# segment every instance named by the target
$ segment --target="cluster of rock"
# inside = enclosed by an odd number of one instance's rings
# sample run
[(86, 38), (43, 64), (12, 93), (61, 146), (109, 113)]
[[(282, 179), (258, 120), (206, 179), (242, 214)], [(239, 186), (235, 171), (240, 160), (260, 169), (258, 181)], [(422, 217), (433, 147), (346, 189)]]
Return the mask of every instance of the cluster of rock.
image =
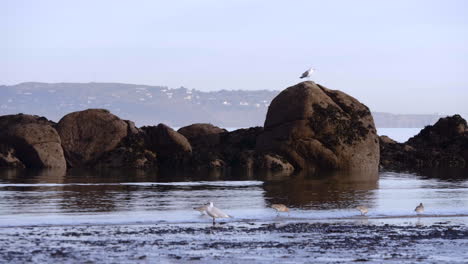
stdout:
[(468, 129), (467, 122), (459, 115), (452, 116), (439, 119), (433, 126), (427, 126), (418, 134), (404, 143), (398, 143), (386, 136), (380, 136), (381, 160), (381, 167), (386, 170), (408, 171), (426, 168), (468, 168)]
[[(132, 121), (123, 120), (104, 109), (91, 109), (67, 114), (57, 124), (42, 117), (21, 114), (0, 116), (0, 167), (66, 168), (77, 167), (151, 168), (216, 169), (242, 168), (249, 170), (262, 170), (292, 172), (296, 170), (316, 170), (325, 169), (378, 171), (379, 159), (382, 153), (382, 166), (389, 168), (405, 166), (466, 166), (467, 154), (467, 141), (466, 122), (458, 116), (442, 120), (432, 127), (427, 128), (403, 145), (381, 136), (380, 145), (371, 113), (367, 107), (354, 98), (342, 92), (328, 89), (313, 82), (302, 82), (283, 91), (273, 100), (269, 107), (264, 127), (255, 127), (230, 131), (208, 124), (194, 124), (175, 130), (164, 124), (137, 128)], [(433, 160), (434, 153), (440, 156)], [(448, 156), (443, 153), (457, 153)]]

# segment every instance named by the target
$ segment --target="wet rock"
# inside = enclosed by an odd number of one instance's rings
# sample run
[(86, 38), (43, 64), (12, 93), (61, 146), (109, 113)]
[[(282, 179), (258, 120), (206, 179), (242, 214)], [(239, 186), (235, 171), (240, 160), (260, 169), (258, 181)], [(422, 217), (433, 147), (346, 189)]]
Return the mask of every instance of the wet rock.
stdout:
[(2, 129), (0, 132), (0, 145), (3, 145), (2, 158), (3, 162), (8, 163), (8, 166), (21, 166), (20, 163), (29, 168), (58, 168), (66, 166), (64, 155), (61, 145), (61, 140), (57, 132), (53, 127), (53, 122), (50, 121), (43, 117), (20, 114), (15, 115), (0, 116), (0, 126)]
[(288, 171), (292, 172), (294, 171), (294, 167), (287, 160), (280, 156), (275, 154), (265, 154), (257, 158), (256, 164), (257, 168), (261, 169), (265, 169), (271, 171)]
[(16, 156), (15, 150), (13, 148), (5, 146), (0, 144), (0, 168), (25, 168), (25, 166)]
[(61, 119), (56, 127), (62, 141), (62, 144), (68, 164), (73, 167), (86, 166), (96, 161), (105, 153), (114, 150), (126, 136), (137, 131), (132, 122), (125, 121), (112, 114), (108, 110), (102, 109), (89, 109), (83, 111), (75, 112), (68, 114)]
[(194, 124), (180, 128), (178, 132), (185, 136), (189, 141), (192, 147), (192, 148), (203, 149), (211, 148), (215, 147), (220, 144), (221, 134), (226, 133), (227, 130), (218, 127), (211, 124), (199, 123)]
[(270, 104), (265, 123), (265, 129), (256, 142), (256, 151), (275, 153), (286, 158), (295, 168), (304, 169), (336, 169), (377, 171), (379, 162), (379, 143), (372, 115), (367, 107), (354, 98), (340, 91), (331, 90), (309, 81), (300, 83), (281, 92)]
[(132, 134), (123, 139), (119, 145), (114, 149), (103, 154), (93, 165), (93, 167), (118, 168), (134, 168), (141, 169), (156, 168), (158, 162), (156, 153), (148, 149), (145, 143), (145, 137), (144, 133), (140, 133), (136, 134)]
[[(230, 132), (226, 132), (201, 136), (191, 140), (194, 142), (193, 147), (193, 156), (191, 162), (191, 166), (198, 169), (203, 168), (221, 167), (222, 168), (238, 168), (250, 170), (254, 169), (254, 165), (256, 157), (254, 149), (257, 137), (264, 129), (260, 127), (253, 127), (255, 128), (240, 129)], [(212, 140), (208, 143), (206, 136), (217, 136), (216, 140)], [(219, 161), (223, 161), (221, 166), (212, 166), (215, 164), (219, 164)]]
[(146, 145), (148, 149), (158, 154), (159, 162), (167, 164), (165, 165), (186, 163), (190, 157), (192, 153), (192, 148), (189, 142), (186, 137), (164, 124), (160, 124), (157, 126), (150, 126), (142, 127), (143, 132), (145, 133), (146, 141)]
[(468, 168), (468, 136), (467, 123), (460, 115), (455, 115), (439, 119), (433, 126), (427, 126), (416, 135), (404, 143), (398, 143), (390, 140), (384, 136), (380, 136), (381, 160), (381, 168), (388, 170), (415, 170), (425, 168)]

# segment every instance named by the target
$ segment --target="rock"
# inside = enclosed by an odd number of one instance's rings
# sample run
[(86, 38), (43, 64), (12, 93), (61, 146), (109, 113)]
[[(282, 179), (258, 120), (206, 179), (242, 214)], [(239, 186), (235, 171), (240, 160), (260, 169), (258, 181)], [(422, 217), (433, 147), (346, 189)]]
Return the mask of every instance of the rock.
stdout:
[(190, 143), (193, 148), (203, 148), (214, 147), (220, 143), (220, 135), (227, 132), (227, 130), (218, 127), (211, 124), (202, 123), (194, 124), (180, 128), (177, 132), (183, 135), (188, 139)]
[(192, 152), (192, 148), (188, 140), (181, 134), (177, 132), (168, 126), (164, 124), (160, 124), (157, 126), (147, 126), (142, 128), (145, 134), (146, 140), (146, 145), (148, 149), (156, 153), (157, 153), (160, 162), (168, 164), (178, 164), (187, 162), (188, 158), (190, 157)]
[(224, 162), (224, 167), (248, 169), (253, 169), (254, 167), (255, 154), (254, 153), (256, 138), (264, 129), (260, 127), (253, 127), (255, 128), (240, 129), (230, 132), (225, 132), (217, 134), (210, 134), (205, 136), (217, 136), (217, 141), (199, 140), (202, 139), (207, 139), (203, 135), (195, 139), (192, 138), (193, 143), (193, 153), (191, 162), (191, 166), (199, 169), (201, 168), (212, 167), (212, 161), (221, 160)]
[(387, 136), (383, 135), (384, 136), (380, 136), (379, 139), (381, 143), (388, 144), (395, 144), (399, 143), (395, 141), (394, 140)]
[(141, 132), (136, 134), (132, 134), (123, 139), (119, 145), (114, 149), (103, 154), (93, 165), (93, 167), (116, 168), (133, 168), (140, 169), (157, 168), (157, 155), (152, 151), (147, 149), (145, 142), (145, 134)]
[[(3, 148), (10, 148), (14, 150), (7, 150), (4, 161), (9, 160), (19, 165), (16, 160), (20, 161), (23, 165), (29, 168), (57, 168), (66, 167), (66, 164), (60, 138), (56, 130), (52, 127), (53, 123), (43, 117), (29, 115), (19, 114), (17, 115), (8, 115), (0, 117), (0, 126), (2, 129), (0, 132), (0, 144), (4, 146)], [(14, 158), (12, 155), (14, 152)]]
[(197, 137), (203, 136), (223, 133), (228, 131), (225, 129), (220, 128), (211, 124), (205, 123), (197, 123), (191, 125), (180, 128), (177, 132), (178, 132), (183, 135), (188, 139), (199, 138)]
[(372, 116), (368, 108), (354, 98), (340, 91), (332, 90), (326, 88), (311, 81), (300, 83), (281, 92), (270, 104), (266, 118), (264, 131), (258, 138), (255, 149), (259, 152), (275, 153), (284, 157), (297, 169), (333, 169), (377, 171), (379, 162), (379, 142)]
[(266, 154), (261, 156), (257, 159), (256, 164), (257, 168), (275, 172), (278, 171), (288, 171), (292, 173), (294, 171), (294, 167), (287, 160), (280, 156), (275, 154)]
[(383, 136), (380, 137), (381, 159), (381, 167), (386, 170), (391, 170), (402, 171), (400, 170), (411, 171), (427, 168), (468, 168), (468, 134), (466, 121), (459, 115), (452, 116), (439, 119), (433, 126), (427, 126), (416, 135), (404, 143), (390, 142)]
[(0, 145), (0, 168), (25, 168), (25, 166), (16, 156), (15, 150), (13, 148)]
[(212, 161), (209, 164), (209, 168), (224, 168), (226, 165), (224, 161), (220, 159), (216, 159)]
[[(459, 143), (455, 141), (458, 140), (465, 141), (468, 131), (467, 130), (467, 122), (460, 115), (448, 116), (450, 117), (440, 118), (433, 126), (427, 126), (423, 129), (415, 136), (411, 138), (406, 143), (417, 148), (425, 147), (434, 148), (434, 147), (441, 148), (446, 148), (448, 143), (450, 146), (454, 143)], [(462, 145), (457, 147), (463, 147)]]
[(98, 160), (103, 154), (116, 148), (122, 140), (128, 135), (137, 131), (132, 122), (125, 121), (112, 114), (108, 110), (102, 109), (90, 109), (82, 111), (75, 112), (65, 115), (59, 122), (56, 127), (61, 139), (67, 162), (73, 167), (85, 166)]

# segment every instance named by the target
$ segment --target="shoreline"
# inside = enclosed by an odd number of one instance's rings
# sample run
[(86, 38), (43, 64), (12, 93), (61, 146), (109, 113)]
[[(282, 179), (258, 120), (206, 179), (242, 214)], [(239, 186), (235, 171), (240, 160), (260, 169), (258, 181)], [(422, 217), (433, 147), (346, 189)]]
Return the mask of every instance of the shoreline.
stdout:
[(418, 225), (359, 225), (347, 223), (290, 223), (280, 224), (260, 222), (256, 223), (240, 223), (215, 226), (198, 224), (132, 225), (22, 227), (18, 228), (3, 229), (0, 233), (0, 262), (21, 263), (27, 262), (38, 263), (66, 262), (71, 263), (101, 263), (114, 262), (137, 263), (145, 262), (172, 263), (269, 263), (273, 261), (285, 263), (307, 262), (328, 263), (363, 261), (370, 263), (380, 263), (389, 261), (395, 263), (413, 263), (417, 261), (427, 263), (463, 263), (468, 257), (468, 253), (465, 249), (468, 244), (468, 226), (439, 223), (430, 226)]
[[(349, 224), (362, 225), (362, 221), (371, 221), (367, 225), (379, 225), (380, 224), (374, 221), (383, 220), (414, 220), (423, 219), (428, 220), (433, 219), (437, 220), (442, 219), (452, 220), (463, 219), (459, 224), (468, 226), (468, 214), (455, 214), (443, 215), (429, 214), (427, 215), (413, 216), (409, 215), (389, 216), (375, 216), (370, 217), (364, 216), (341, 217), (323, 218), (285, 217), (283, 216), (267, 219), (234, 218), (226, 221), (222, 219), (217, 221), (216, 226), (251, 224), (266, 223), (275, 224), (279, 223), (284, 224), (304, 223), (313, 224), (337, 224), (344, 223)], [(76, 227), (99, 226), (126, 226), (149, 225), (202, 225), (206, 224), (211, 226), (211, 218), (206, 217), (206, 221), (166, 221), (162, 220), (154, 221), (118, 222), (107, 222), (85, 223), (52, 224), (43, 224), (33, 225), (29, 224), (19, 225), (6, 225), (0, 226), (0, 229), (15, 228), (40, 227), (68, 227), (72, 226)], [(395, 225), (406, 225), (392, 223)], [(382, 225), (387, 223), (379, 223)]]

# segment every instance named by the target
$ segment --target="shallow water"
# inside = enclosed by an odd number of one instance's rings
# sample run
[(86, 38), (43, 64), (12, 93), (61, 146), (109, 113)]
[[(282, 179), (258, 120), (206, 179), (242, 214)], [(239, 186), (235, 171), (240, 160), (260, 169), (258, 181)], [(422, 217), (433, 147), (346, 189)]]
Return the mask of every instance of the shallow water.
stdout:
[[(197, 212), (192, 208), (213, 200), (215, 205), (234, 217), (223, 221), (231, 222), (275, 220), (278, 214), (269, 206), (274, 203), (283, 203), (290, 207), (290, 214), (283, 213), (279, 216), (284, 219), (326, 221), (345, 219), (360, 219), (359, 212), (353, 208), (360, 204), (369, 207), (368, 220), (375, 220), (381, 222), (401, 223), (438, 217), (449, 218), (456, 222), (468, 223), (468, 181), (463, 179), (466, 170), (447, 171), (442, 175), (428, 173), (431, 177), (412, 174), (385, 172), (380, 173), (378, 180), (373, 175), (357, 174), (319, 175), (297, 174), (292, 176), (270, 175), (247, 175), (241, 180), (231, 175), (203, 174), (199, 175), (185, 174), (175, 174), (163, 177), (153, 172), (113, 170), (98, 171), (74, 170), (67, 172), (52, 170), (35, 171), (13, 170), (0, 170), (0, 227), (11, 226), (87, 224), (179, 223), (210, 222), (209, 218)], [(413, 210), (421, 202), (425, 205), (425, 213), (418, 217)]]
[[(133, 170), (71, 170), (67, 172), (58, 170), (5, 170), (0, 171), (0, 262), (17, 263), (31, 262), (36, 263), (141, 263), (269, 263), (273, 262), (292, 263), (302, 262), (339, 263), (353, 261), (408, 263), (419, 261), (430, 263), (463, 263), (468, 257), (465, 250), (468, 246), (468, 183), (466, 170), (425, 171), (419, 175), (401, 173), (383, 172), (379, 175), (360, 173), (341, 173), (313, 175), (301, 173), (290, 176), (275, 174), (204, 173), (198, 174), (171, 172), (158, 173)], [(211, 200), (233, 218), (219, 220), (216, 226), (212, 227), (211, 219), (191, 208)], [(270, 207), (272, 203), (285, 203), (292, 211), (278, 215)], [(358, 205), (367, 205), (370, 210), (368, 216), (362, 216), (353, 208)], [(425, 214), (417, 216), (413, 210), (422, 201), (426, 209)]]

